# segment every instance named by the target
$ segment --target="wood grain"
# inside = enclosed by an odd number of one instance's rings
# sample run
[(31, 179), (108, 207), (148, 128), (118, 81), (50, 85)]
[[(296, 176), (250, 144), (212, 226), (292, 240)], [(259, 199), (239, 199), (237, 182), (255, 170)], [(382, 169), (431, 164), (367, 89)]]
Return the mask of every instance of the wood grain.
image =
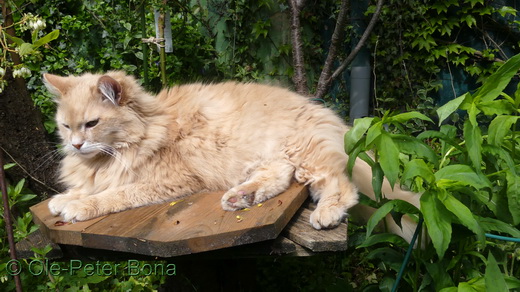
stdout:
[(58, 226), (54, 223), (61, 221), (61, 217), (51, 215), (47, 207), (48, 200), (31, 207), (35, 223), (40, 224), (40, 229), (55, 243), (73, 245), (163, 257), (168, 257), (196, 253), (252, 243), (276, 238), (287, 224), (307, 197), (307, 190), (303, 185), (294, 183), (287, 191), (272, 199), (265, 202), (260, 206), (252, 206), (250, 210), (230, 212), (222, 210), (219, 202), (224, 192), (216, 192), (195, 194), (177, 202), (147, 206), (105, 216), (82, 222)]
[(309, 223), (310, 219), (310, 215), (312, 212), (312, 206), (311, 209), (306, 208), (302, 208), (297, 212), (292, 221), (288, 224), (283, 233), (284, 236), (298, 244), (309, 249), (314, 252), (333, 251), (342, 251), (347, 249), (347, 223), (342, 223), (337, 227), (332, 229), (316, 230)]

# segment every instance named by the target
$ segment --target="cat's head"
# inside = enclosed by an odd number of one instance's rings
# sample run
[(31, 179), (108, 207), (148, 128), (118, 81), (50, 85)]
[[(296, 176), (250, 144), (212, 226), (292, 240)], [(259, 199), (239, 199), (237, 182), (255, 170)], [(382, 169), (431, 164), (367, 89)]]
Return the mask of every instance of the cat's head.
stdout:
[(129, 104), (134, 103), (131, 90), (135, 91), (136, 84), (134, 79), (119, 72), (110, 72), (104, 75), (94, 74), (86, 74), (79, 76), (69, 76), (65, 77), (49, 74), (44, 74), (44, 81), (49, 91), (55, 95), (57, 106), (56, 121), (66, 154), (78, 155), (85, 158), (90, 158), (102, 153), (110, 155), (136, 141), (141, 138), (144, 126), (137, 112)]

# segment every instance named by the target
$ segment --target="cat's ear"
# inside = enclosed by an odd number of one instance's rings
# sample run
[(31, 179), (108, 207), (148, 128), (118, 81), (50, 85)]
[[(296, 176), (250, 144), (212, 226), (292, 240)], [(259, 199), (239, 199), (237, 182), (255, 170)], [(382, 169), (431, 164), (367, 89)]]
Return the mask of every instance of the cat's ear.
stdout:
[(44, 83), (47, 88), (53, 95), (57, 96), (61, 96), (66, 94), (66, 93), (69, 89), (71, 85), (70, 80), (68, 77), (64, 77), (47, 73), (43, 74), (43, 79)]
[(121, 84), (116, 80), (110, 76), (104, 75), (98, 81), (98, 89), (102, 96), (103, 100), (107, 100), (116, 105), (123, 105), (125, 101)]

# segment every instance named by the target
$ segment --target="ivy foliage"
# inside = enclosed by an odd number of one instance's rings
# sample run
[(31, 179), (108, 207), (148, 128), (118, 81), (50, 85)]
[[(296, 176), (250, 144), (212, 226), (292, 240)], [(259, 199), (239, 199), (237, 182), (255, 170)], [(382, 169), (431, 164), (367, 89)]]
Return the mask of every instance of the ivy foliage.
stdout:
[(503, 1), (466, 0), (460, 1), (424, 1), (390, 0), (383, 10), (379, 26), (372, 37), (371, 45), (374, 61), (374, 77), (377, 81), (375, 106), (377, 111), (382, 113), (387, 109), (421, 108), (425, 102), (432, 110), (434, 101), (432, 97), (440, 98), (441, 104), (467, 91), (475, 89), (516, 51), (518, 53), (520, 37), (517, 10), (512, 7), (504, 5)]

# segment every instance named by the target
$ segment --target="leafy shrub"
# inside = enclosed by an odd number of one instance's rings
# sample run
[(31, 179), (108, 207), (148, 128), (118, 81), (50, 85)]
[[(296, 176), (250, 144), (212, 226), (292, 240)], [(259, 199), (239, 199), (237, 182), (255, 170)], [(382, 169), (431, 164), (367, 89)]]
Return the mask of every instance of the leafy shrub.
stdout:
[[(497, 286), (511, 289), (520, 287), (519, 270), (512, 268), (517, 260), (516, 247), (485, 238), (487, 233), (496, 233), (518, 239), (520, 238), (520, 188), (519, 184), (520, 144), (518, 129), (520, 98), (520, 88), (512, 98), (503, 91), (520, 69), (520, 54), (504, 63), (475, 93), (467, 93), (451, 101), (437, 110), (440, 130), (427, 130), (414, 137), (401, 124), (415, 118), (431, 122), (427, 116), (414, 112), (392, 115), (388, 113), (381, 118), (365, 118), (356, 121), (352, 130), (345, 136), (347, 151), (350, 155), (349, 166), (358, 155), (372, 166), (374, 178), (374, 189), (379, 190), (378, 195), (380, 207), (368, 222), (365, 246), (377, 245), (385, 242), (399, 245), (399, 241), (393, 236), (371, 235), (371, 229), (390, 212), (411, 212), (423, 218), (432, 245), (415, 251), (415, 270), (411, 267), (404, 277), (415, 290), (433, 286), (435, 290), (452, 291), (451, 287), (495, 290)], [(411, 190), (422, 193), (420, 210), (413, 210), (408, 203), (401, 201), (386, 201), (380, 191), (384, 174), (392, 185), (398, 181)], [(467, 111), (467, 116), (461, 129), (443, 122), (456, 110)], [(384, 247), (371, 256), (385, 260), (384, 255), (395, 254), (394, 249)], [(373, 148), (374, 158), (362, 153)]]

